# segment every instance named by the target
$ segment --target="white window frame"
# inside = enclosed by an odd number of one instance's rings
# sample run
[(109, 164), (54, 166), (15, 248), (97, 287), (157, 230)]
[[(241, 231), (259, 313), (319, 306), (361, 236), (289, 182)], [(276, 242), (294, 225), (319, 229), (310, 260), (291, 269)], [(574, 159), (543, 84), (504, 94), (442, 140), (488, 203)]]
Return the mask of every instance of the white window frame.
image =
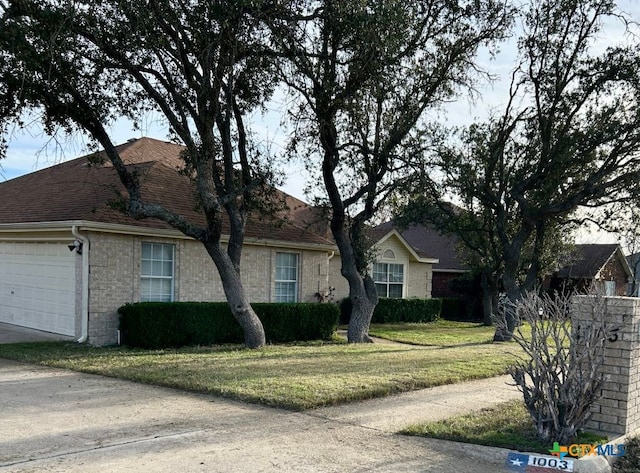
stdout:
[[(373, 264), (371, 273), (378, 292), (378, 296), (382, 298), (404, 298), (405, 294), (406, 270), (406, 265), (402, 263), (381, 261), (377, 261)], [(402, 281), (399, 282), (395, 281), (390, 281), (390, 266), (396, 266), (402, 268)], [(385, 280), (376, 279), (377, 274), (381, 273), (380, 269), (376, 270), (377, 265), (386, 265), (385, 274)], [(401, 295), (398, 297), (394, 296), (390, 296), (390, 286), (400, 286), (401, 290)], [(384, 293), (380, 291), (381, 287), (384, 287)]]
[[(298, 253), (286, 252), (276, 252), (275, 255), (274, 301), (278, 303), (295, 303), (299, 301), (300, 256)], [(279, 256), (295, 257), (295, 266), (288, 265), (285, 269), (295, 269), (295, 278), (291, 279), (279, 277)], [(282, 293), (282, 288), (285, 287), (293, 288), (292, 294), (289, 289), (286, 295)]]
[(616, 294), (616, 282), (614, 281), (604, 281), (604, 288), (605, 296), (615, 296)]
[[(175, 275), (175, 244), (152, 242), (142, 242), (140, 258), (141, 263), (140, 270), (140, 302), (170, 302), (174, 301)], [(170, 294), (153, 294), (153, 290), (148, 294), (143, 294), (141, 282), (145, 280), (170, 280)], [(164, 263), (171, 262), (171, 275), (163, 275), (145, 274), (143, 261), (150, 262), (152, 267), (154, 262), (159, 263), (164, 267)], [(163, 255), (159, 259), (153, 257), (154, 247), (159, 246), (163, 248), (160, 254), (165, 255), (164, 248), (171, 248), (171, 259), (165, 259)], [(144, 246), (150, 245), (151, 254), (151, 258), (144, 258)]]

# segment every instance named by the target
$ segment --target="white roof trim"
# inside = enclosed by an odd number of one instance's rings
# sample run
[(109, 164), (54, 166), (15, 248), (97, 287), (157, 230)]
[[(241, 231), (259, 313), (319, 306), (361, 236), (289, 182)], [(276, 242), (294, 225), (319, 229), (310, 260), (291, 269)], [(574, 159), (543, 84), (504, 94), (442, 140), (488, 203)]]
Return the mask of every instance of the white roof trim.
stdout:
[(374, 246), (378, 247), (391, 237), (396, 236), (407, 250), (412, 256), (415, 260), (422, 263), (435, 264), (439, 263), (439, 259), (436, 258), (420, 257), (414, 249), (406, 240), (396, 229), (392, 229), (375, 243)]
[[(113, 233), (139, 236), (194, 240), (175, 229), (158, 229), (119, 224), (87, 221), (60, 221), (56, 222), (35, 222), (8, 224), (0, 224), (0, 239), (6, 239), (5, 235), (12, 233), (70, 231), (74, 225), (81, 231), (92, 231), (106, 233)], [(338, 249), (333, 245), (325, 244), (291, 242), (252, 237), (254, 238), (245, 238), (244, 242), (248, 245), (298, 249), (307, 249), (323, 251), (334, 251)], [(222, 243), (228, 242), (228, 236), (222, 235)], [(20, 238), (26, 240), (33, 237)]]
[(614, 252), (612, 253), (602, 266), (597, 272), (594, 279), (599, 280), (601, 279), (601, 273), (604, 268), (609, 264), (614, 257), (617, 257), (626, 273), (628, 278), (633, 278), (633, 271), (626, 258), (622, 252), (621, 247), (618, 245)]

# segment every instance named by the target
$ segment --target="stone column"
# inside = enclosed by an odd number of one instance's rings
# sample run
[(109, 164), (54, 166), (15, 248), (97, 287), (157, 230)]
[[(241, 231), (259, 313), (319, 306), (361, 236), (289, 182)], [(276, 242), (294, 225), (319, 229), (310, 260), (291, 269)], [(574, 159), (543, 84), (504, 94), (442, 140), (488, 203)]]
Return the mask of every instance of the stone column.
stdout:
[[(605, 310), (604, 321), (606, 327), (611, 330), (605, 342), (605, 359), (601, 371), (607, 376), (602, 391), (602, 397), (592, 407), (593, 414), (586, 428), (592, 430), (623, 435), (631, 432), (640, 427), (640, 299), (627, 297), (604, 297), (604, 306)], [(574, 328), (590, 323), (594, 297), (589, 296), (577, 296), (573, 299), (572, 320)]]

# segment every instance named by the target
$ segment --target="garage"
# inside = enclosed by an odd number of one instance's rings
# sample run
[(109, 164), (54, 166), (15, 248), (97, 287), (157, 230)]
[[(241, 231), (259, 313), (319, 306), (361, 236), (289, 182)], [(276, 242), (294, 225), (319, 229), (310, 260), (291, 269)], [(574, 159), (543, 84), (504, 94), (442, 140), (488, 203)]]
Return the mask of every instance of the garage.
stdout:
[(54, 333), (71, 336), (75, 336), (76, 304), (76, 254), (71, 252), (64, 242), (0, 242), (0, 322), (8, 323)]

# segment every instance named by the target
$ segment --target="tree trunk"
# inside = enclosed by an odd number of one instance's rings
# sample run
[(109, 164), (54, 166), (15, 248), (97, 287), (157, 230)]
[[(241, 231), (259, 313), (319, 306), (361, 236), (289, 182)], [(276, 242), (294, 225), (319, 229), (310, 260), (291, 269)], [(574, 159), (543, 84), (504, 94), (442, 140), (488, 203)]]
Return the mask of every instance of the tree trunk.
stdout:
[[(347, 333), (347, 338), (349, 343), (368, 343), (373, 341), (368, 335), (371, 320), (377, 301), (377, 296), (374, 302), (372, 302), (368, 293), (366, 281), (358, 274), (352, 275), (349, 277), (345, 276), (350, 282), (350, 297), (352, 305), (352, 310)], [(355, 284), (351, 284), (351, 280), (355, 276)], [(373, 285), (375, 291), (375, 286), (371, 280), (371, 285)], [(365, 278), (371, 279), (368, 275)]]
[(506, 299), (501, 310), (502, 314), (499, 314), (502, 319), (497, 325), (493, 340), (496, 341), (510, 341), (513, 337), (513, 333), (517, 324), (516, 304), (522, 295), (517, 280), (518, 274), (519, 252), (512, 251), (504, 253), (504, 263), (505, 267), (503, 275), (503, 284), (506, 294)]
[(255, 349), (263, 347), (266, 343), (265, 335), (263, 325), (252, 308), (246, 295), (241, 280), (239, 272), (236, 270), (230, 258), (218, 242), (208, 242), (204, 245), (212, 258), (219, 272), (226, 298), (230, 308), (235, 318), (241, 326), (244, 334), (245, 345), (249, 348)]
[(495, 293), (494, 286), (489, 283), (489, 277), (486, 271), (482, 271), (481, 276), (480, 285), (481, 283), (482, 297), (483, 319), (483, 325), (488, 326), (493, 326), (494, 306), (493, 302)]

